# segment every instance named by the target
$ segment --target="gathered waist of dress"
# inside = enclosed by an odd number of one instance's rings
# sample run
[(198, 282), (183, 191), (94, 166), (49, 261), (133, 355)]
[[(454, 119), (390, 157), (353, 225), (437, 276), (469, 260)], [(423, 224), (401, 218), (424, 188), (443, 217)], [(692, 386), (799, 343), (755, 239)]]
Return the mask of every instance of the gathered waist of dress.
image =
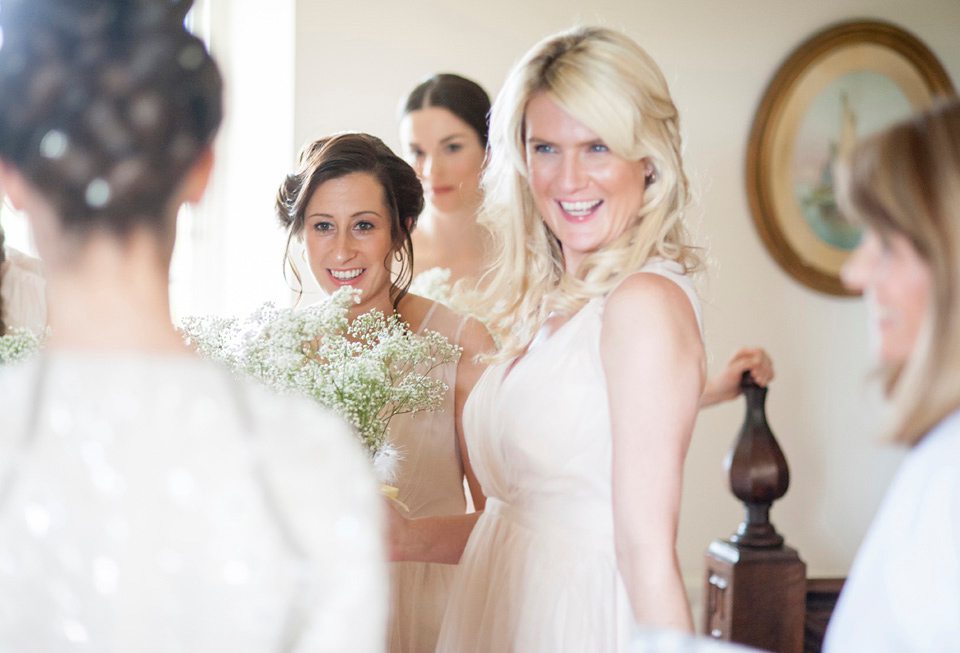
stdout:
[(614, 546), (612, 516), (605, 519), (601, 509), (585, 510), (560, 506), (540, 505), (531, 506), (508, 502), (494, 497), (487, 497), (484, 515), (505, 520), (519, 525), (555, 542), (560, 542), (575, 546), (590, 548), (604, 554), (614, 555)]

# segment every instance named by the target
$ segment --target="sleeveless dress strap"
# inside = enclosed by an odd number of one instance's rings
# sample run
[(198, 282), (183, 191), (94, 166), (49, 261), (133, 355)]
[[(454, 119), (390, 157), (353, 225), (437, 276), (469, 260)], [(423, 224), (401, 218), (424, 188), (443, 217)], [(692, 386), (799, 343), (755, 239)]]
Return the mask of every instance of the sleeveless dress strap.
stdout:
[(701, 302), (698, 294), (691, 279), (685, 272), (681, 264), (675, 261), (657, 258), (648, 261), (643, 266), (621, 278), (613, 288), (605, 295), (608, 296), (613, 292), (628, 278), (638, 273), (653, 273), (668, 279), (678, 285), (685, 293), (693, 309), (702, 338), (704, 331), (703, 327)]
[(429, 308), (416, 333), (418, 335), (422, 334), (426, 327), (426, 326), (434, 314), (435, 311), (439, 304), (438, 302), (434, 300)]
[[(416, 333), (419, 335), (423, 333), (437, 308), (441, 303), (435, 300), (431, 305), (426, 315), (422, 321)], [(462, 333), (468, 319), (466, 316), (458, 315), (459, 320), (458, 325), (453, 338), (452, 345), (459, 346)]]
[(455, 333), (453, 345), (459, 346), (460, 339), (468, 318), (463, 315), (459, 316), (459, 321), (457, 329)]

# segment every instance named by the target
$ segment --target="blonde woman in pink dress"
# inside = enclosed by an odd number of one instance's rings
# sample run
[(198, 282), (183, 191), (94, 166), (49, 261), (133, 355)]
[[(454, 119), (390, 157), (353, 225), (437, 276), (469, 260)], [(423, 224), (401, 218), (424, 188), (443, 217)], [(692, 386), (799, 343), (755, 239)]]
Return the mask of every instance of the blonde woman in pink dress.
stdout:
[[(424, 188), (424, 209), (411, 236), (415, 253), (411, 293), (430, 295), (435, 292), (441, 300), (456, 303), (455, 283), (463, 280), (469, 287), (481, 279), (486, 268), (492, 245), (490, 234), (477, 220), (483, 195), (480, 185), (487, 155), (489, 135), (488, 115), (491, 105), (486, 91), (474, 81), (452, 73), (440, 73), (431, 76), (414, 87), (404, 100), (399, 134), (404, 156), (416, 172)], [(766, 351), (759, 347), (741, 347), (731, 355), (721, 371), (706, 381), (700, 407), (706, 407), (736, 398), (740, 392), (740, 379), (743, 371), (749, 371), (756, 382), (765, 387), (774, 377), (772, 361)], [(448, 272), (445, 287), (437, 288), (430, 285), (429, 276), (442, 270)]]
[(681, 581), (675, 546), (684, 460), (705, 382), (705, 359), (700, 326), (700, 305), (688, 274), (700, 266), (688, 242), (682, 216), (690, 195), (682, 165), (678, 115), (659, 67), (633, 40), (611, 29), (583, 28), (553, 36), (534, 47), (513, 69), (494, 105), (482, 217), (496, 239), (496, 261), (489, 282), (474, 304), (503, 345), (471, 394), (463, 415), (467, 446), (488, 501), (482, 517), (453, 517), (392, 524), (393, 556), (461, 560), (440, 637), (437, 651), (622, 651), (637, 622), (690, 631), (693, 623)]

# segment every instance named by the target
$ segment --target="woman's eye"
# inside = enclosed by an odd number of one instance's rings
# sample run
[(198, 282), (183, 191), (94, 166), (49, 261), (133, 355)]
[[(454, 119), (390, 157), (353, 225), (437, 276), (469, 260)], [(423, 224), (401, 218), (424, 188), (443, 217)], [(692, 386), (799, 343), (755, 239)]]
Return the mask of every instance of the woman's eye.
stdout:
[(451, 143), (446, 146), (446, 151), (449, 153), (456, 153), (462, 149), (462, 144), (458, 143)]
[(533, 151), (536, 153), (550, 153), (554, 152), (554, 148), (552, 145), (542, 144), (537, 144), (533, 146)]
[(375, 226), (372, 222), (368, 221), (359, 221), (354, 227), (359, 231), (369, 231), (375, 228)]
[(595, 143), (590, 146), (590, 152), (608, 152), (609, 148), (605, 144), (601, 143)]
[(332, 231), (333, 227), (332, 223), (326, 222), (319, 222), (314, 224), (314, 230), (320, 232), (327, 232)]

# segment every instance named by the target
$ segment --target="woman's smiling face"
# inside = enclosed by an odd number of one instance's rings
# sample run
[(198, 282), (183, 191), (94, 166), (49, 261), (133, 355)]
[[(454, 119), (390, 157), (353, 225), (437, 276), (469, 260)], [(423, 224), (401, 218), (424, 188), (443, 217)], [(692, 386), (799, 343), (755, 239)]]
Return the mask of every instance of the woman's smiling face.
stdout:
[(842, 282), (849, 288), (863, 293), (868, 309), (868, 319), (873, 342), (882, 361), (894, 365), (904, 364), (913, 352), (930, 304), (931, 282), (930, 268), (905, 236), (898, 233), (881, 234), (870, 228), (864, 230), (860, 243), (851, 255), (841, 271)]
[(325, 292), (331, 293), (347, 285), (361, 290), (361, 302), (354, 311), (359, 313), (390, 302), (391, 273), (389, 267), (389, 259), (393, 251), (390, 209), (385, 205), (383, 188), (375, 177), (367, 173), (357, 172), (326, 181), (318, 187), (306, 205), (303, 236), (308, 262), (314, 277)]
[(545, 94), (540, 93), (530, 100), (525, 111), (526, 156), (530, 188), (537, 207), (546, 225), (561, 243), (566, 269), (574, 273), (584, 257), (610, 243), (622, 235), (637, 217), (643, 205), (646, 180), (653, 172), (648, 161), (629, 161), (613, 153), (595, 132), (562, 110)]

